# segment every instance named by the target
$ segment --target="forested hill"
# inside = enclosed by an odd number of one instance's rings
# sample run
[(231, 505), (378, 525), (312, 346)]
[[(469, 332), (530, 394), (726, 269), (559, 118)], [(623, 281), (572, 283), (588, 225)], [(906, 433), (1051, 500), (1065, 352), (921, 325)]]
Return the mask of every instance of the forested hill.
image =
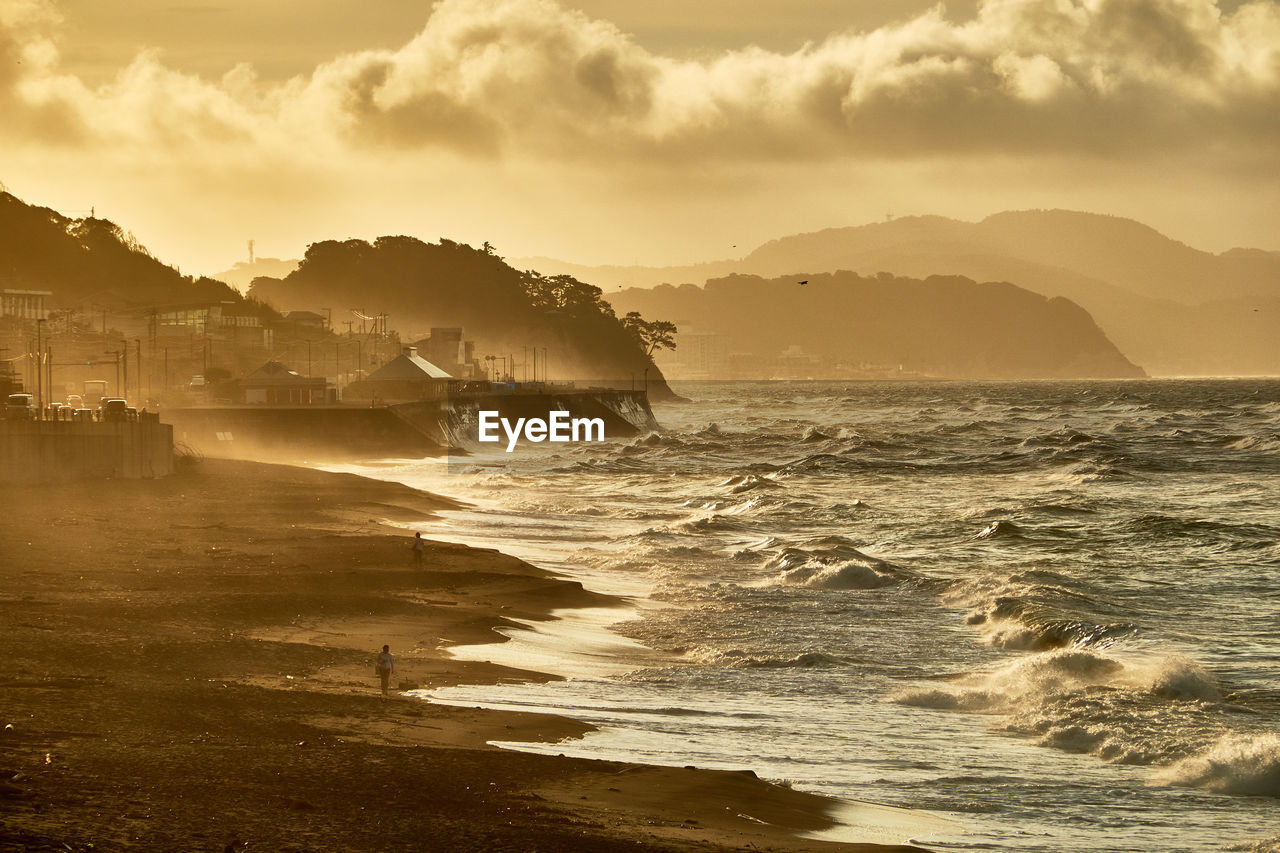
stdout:
[(466, 338), (477, 341), (477, 354), (515, 355), (521, 362), (527, 349), (546, 349), (552, 379), (619, 384), (643, 381), (646, 371), (650, 387), (660, 395), (668, 389), (634, 331), (622, 322), (601, 296), (601, 289), (567, 276), (545, 276), (511, 267), (487, 245), (479, 249), (444, 239), (432, 244), (408, 236), (384, 236), (371, 243), (363, 240), (325, 241), (312, 244), (296, 270), (283, 278), (255, 278), (248, 294), (281, 310), (332, 308), (335, 326), (354, 309), (367, 316), (388, 314), (388, 324), (407, 341), (422, 336), (432, 327), (463, 327)]
[(791, 276), (769, 279), (741, 274), (708, 281), (705, 287), (690, 285), (624, 290), (609, 296), (617, 309), (656, 313), (701, 332), (723, 335), (732, 351), (761, 357), (794, 345), (831, 363), (899, 365), (911, 373), (953, 378), (1124, 378), (1144, 375), (1107, 338), (1084, 309), (1064, 298), (1047, 298), (1007, 283), (980, 283), (958, 276), (934, 276), (921, 280), (883, 274), (872, 277), (842, 272), (812, 276), (800, 281)]
[(158, 307), (194, 302), (241, 301), (240, 295), (224, 283), (212, 279), (187, 277), (150, 255), (129, 233), (110, 221), (96, 218), (71, 219), (50, 209), (27, 204), (7, 192), (0, 192), (0, 287), (51, 291), (50, 306), (63, 309), (101, 307), (115, 309)]

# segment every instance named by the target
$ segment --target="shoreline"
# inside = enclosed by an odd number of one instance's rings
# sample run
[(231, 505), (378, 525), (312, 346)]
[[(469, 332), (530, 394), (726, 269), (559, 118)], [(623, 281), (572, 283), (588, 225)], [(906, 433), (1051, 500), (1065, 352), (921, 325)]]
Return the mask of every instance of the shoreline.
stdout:
[(503, 642), (494, 629), (518, 629), (552, 619), (556, 609), (610, 606), (619, 602), (497, 551), (431, 541), (424, 569), (413, 569), (406, 535), (381, 523), (421, 521), (458, 503), (394, 483), (289, 466), (207, 459), (163, 480), (77, 483), (32, 490), (0, 489), (10, 509), (0, 539), (7, 581), (0, 608), (7, 629), (0, 641), (0, 702), (4, 715), (0, 850), (154, 848), (320, 850), (385, 850), (446, 838), (449, 849), (724, 849), (756, 845), (775, 850), (907, 850), (920, 848), (827, 842), (798, 837), (838, 825), (831, 814), (842, 802), (769, 785), (747, 771), (685, 770), (531, 754), (490, 746), (489, 740), (553, 742), (592, 730), (582, 723), (551, 715), (465, 709), (396, 696), (382, 700), (372, 676), (372, 656), (386, 642), (397, 655), (397, 689), (555, 679), (546, 673), (450, 657), (446, 647)]

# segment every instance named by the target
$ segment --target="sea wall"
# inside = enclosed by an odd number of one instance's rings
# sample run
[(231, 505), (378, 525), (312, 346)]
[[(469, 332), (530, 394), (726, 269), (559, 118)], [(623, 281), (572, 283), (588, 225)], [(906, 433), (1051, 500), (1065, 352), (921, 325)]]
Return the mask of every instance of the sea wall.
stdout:
[(173, 473), (173, 429), (153, 415), (144, 414), (137, 421), (115, 422), (0, 421), (0, 482), (30, 483), (115, 478), (134, 479), (160, 477)]
[(229, 458), (298, 460), (312, 458), (360, 459), (394, 457), (425, 457), (443, 452), (441, 443), (419, 428), (407, 423), (385, 407), (353, 406), (222, 406), (214, 407), (166, 409), (162, 418), (173, 425), (175, 441), (203, 455)]
[(546, 418), (551, 411), (566, 411), (576, 418), (599, 418), (604, 422), (606, 439), (626, 439), (658, 427), (644, 391), (563, 389), (559, 390), (458, 394), (446, 399), (398, 403), (382, 406), (261, 406), (239, 405), (165, 409), (162, 418), (173, 427), (173, 441), (205, 456), (282, 461), (349, 460), (426, 457), (446, 453), (450, 447), (461, 448), (476, 444), (479, 411), (492, 409), (507, 418)]

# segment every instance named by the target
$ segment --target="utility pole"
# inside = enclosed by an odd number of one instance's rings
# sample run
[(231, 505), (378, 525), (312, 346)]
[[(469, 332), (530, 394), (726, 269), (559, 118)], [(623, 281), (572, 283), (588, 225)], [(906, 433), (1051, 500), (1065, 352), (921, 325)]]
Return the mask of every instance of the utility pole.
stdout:
[(37, 321), (37, 338), (35, 351), (36, 361), (37, 410), (41, 419), (43, 416), (43, 376), (44, 372), (42, 335), (44, 319), (40, 318)]
[(137, 397), (143, 397), (143, 385), (142, 381), (143, 373), (142, 368), (141, 339), (135, 338), (136, 362), (136, 373)]
[(128, 399), (128, 353), (127, 340), (122, 340), (123, 354), (123, 359), (122, 363), (123, 367), (122, 376), (122, 392), (121, 396)]

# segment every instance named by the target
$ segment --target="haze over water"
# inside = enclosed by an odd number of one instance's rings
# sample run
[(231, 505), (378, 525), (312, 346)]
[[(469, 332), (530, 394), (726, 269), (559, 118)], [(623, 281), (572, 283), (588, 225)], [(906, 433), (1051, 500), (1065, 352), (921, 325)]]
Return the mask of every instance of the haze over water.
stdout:
[[(566, 682), (436, 691), (438, 700), (554, 710), (604, 727), (579, 742), (518, 747), (536, 751), (751, 770), (806, 790), (934, 812), (956, 822), (921, 838), (934, 847), (1056, 851), (1280, 849), (1280, 672), (1280, 380), (1084, 383), (682, 383), (676, 389), (694, 402), (655, 409), (665, 431), (626, 443), (519, 447), (515, 453), (354, 469), (474, 501), (477, 507), (425, 528), (438, 538), (486, 543), (579, 578), (592, 588), (637, 596), (640, 616), (614, 629), (663, 654), (645, 659), (620, 646), (622, 674), (584, 673)], [(556, 654), (554, 636), (509, 644)]]

